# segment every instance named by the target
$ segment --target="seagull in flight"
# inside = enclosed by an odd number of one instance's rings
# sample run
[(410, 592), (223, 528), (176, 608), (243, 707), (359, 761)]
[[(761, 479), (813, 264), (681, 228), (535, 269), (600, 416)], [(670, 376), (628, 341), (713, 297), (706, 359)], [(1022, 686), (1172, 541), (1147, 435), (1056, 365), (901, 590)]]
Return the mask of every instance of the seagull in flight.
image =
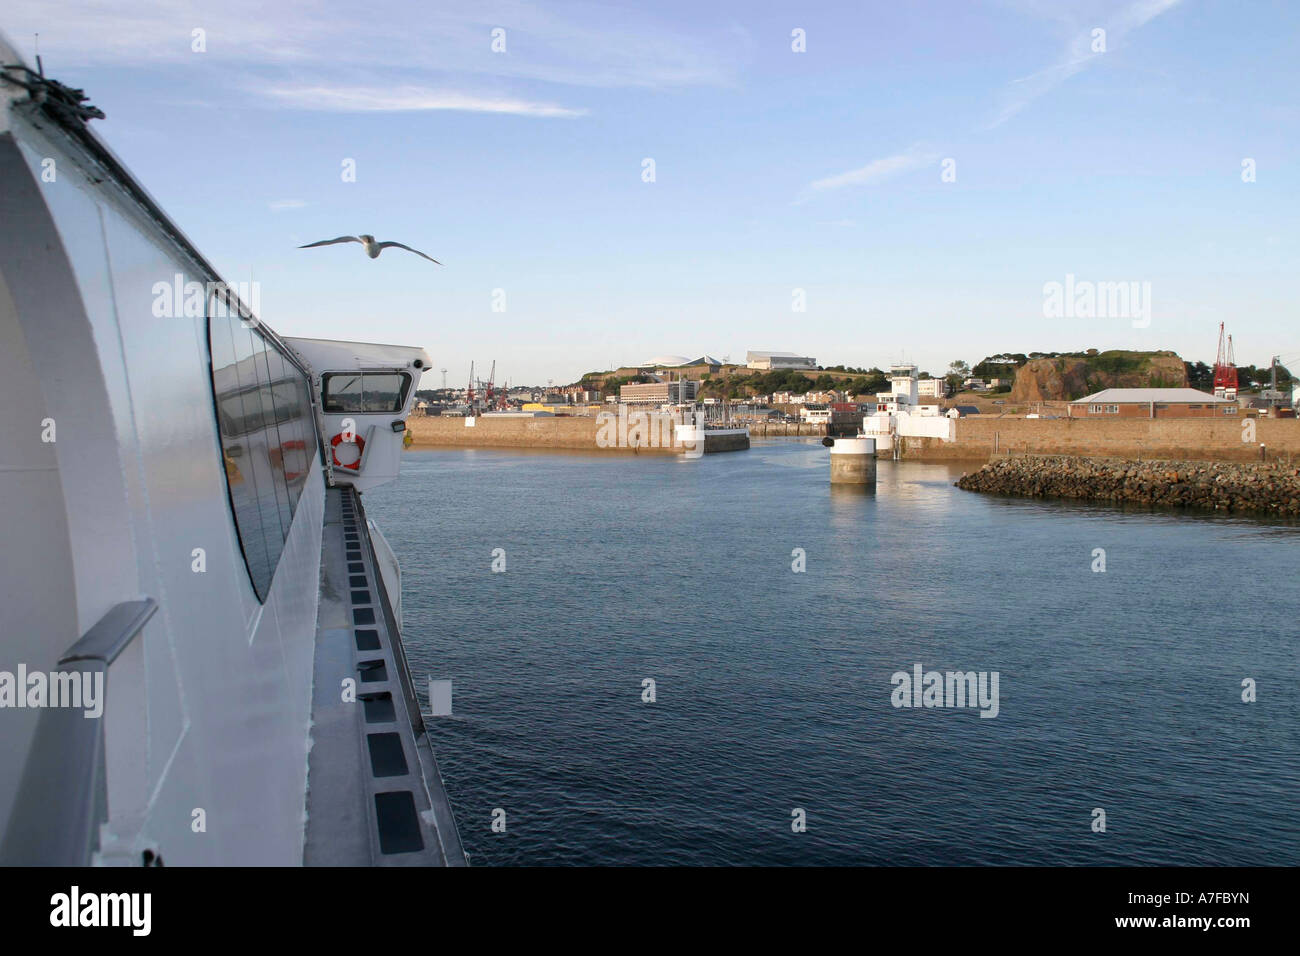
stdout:
[(298, 248), (309, 248), (339, 243), (354, 242), (362, 244), (367, 255), (373, 259), (378, 258), (383, 249), (391, 247), (399, 248), (411, 252), (437, 264), (441, 265), (439, 261), (417, 250), (398, 242), (391, 241), (377, 242), (372, 235), (362, 234), (358, 236), (343, 236), (328, 240), (324, 240), (304, 245)]

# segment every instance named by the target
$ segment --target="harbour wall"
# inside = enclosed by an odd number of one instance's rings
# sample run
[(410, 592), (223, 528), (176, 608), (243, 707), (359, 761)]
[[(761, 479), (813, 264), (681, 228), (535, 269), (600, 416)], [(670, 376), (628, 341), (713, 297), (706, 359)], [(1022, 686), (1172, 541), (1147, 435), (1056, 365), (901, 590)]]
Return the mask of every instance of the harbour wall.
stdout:
[[(682, 445), (658, 440), (663, 436), (672, 436), (671, 424), (665, 416), (656, 416), (654, 431), (657, 440), (644, 446), (612, 442), (598, 443), (598, 423), (595, 417), (565, 416), (522, 418), (518, 417), (498, 418), (488, 416), (476, 418), (473, 427), (467, 427), (465, 417), (412, 417), (406, 422), (412, 436), (412, 447), (509, 448), (536, 448), (634, 454), (682, 454)], [(634, 441), (642, 436), (632, 435)]]
[[(1300, 458), (1300, 420), (1296, 419), (1139, 419), (1105, 420), (1076, 418), (1032, 419), (1016, 416), (973, 416), (954, 420), (953, 442), (934, 437), (901, 436), (898, 440), (902, 459), (937, 461), (982, 461), (1009, 456), (1058, 455), (1153, 459), (1217, 460), (1242, 462)], [(672, 434), (667, 416), (653, 416), (652, 441), (640, 444), (598, 443), (599, 421), (592, 417), (479, 417), (472, 428), (458, 417), (413, 417), (407, 421), (415, 447), (464, 447), (543, 448), (634, 454), (681, 454), (684, 448), (663, 438)], [(756, 425), (749, 425), (752, 437), (822, 437), (827, 432), (824, 425)]]
[[(632, 454), (658, 454), (679, 455), (689, 451), (676, 436), (672, 416), (648, 413), (639, 429), (635, 419), (621, 421), (582, 416), (524, 417), (479, 416), (471, 427), (466, 425), (467, 419), (458, 417), (412, 417), (406, 422), (412, 438), (411, 447), (422, 448), (532, 448)], [(704, 452), (709, 453), (749, 448), (749, 438), (743, 434), (713, 434), (706, 430)]]
[(738, 430), (734, 433), (730, 431), (723, 431), (716, 433), (706, 430), (704, 451), (709, 454), (721, 452), (747, 450), (750, 446), (750, 436)]
[[(769, 437), (825, 437), (829, 427), (825, 424), (770, 422), (759, 422), (748, 423), (751, 436), (756, 438)], [(841, 434), (846, 437), (856, 435), (859, 429), (858, 424), (849, 428), (835, 427), (831, 434)]]
[(1113, 420), (974, 416), (955, 420), (955, 440), (948, 443), (936, 438), (900, 437), (900, 458), (918, 460), (987, 460), (1006, 456), (1039, 455), (1095, 456), (1135, 459), (1182, 459), (1250, 462), (1300, 457), (1300, 419), (1129, 419)]

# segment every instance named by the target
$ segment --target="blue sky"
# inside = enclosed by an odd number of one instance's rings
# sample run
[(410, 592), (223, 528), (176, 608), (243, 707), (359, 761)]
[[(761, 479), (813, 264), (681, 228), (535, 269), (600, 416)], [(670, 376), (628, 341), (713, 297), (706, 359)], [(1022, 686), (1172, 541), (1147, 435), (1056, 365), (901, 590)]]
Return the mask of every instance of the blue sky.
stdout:
[[(1264, 364), (1273, 353), (1300, 359), (1296, 298), (1300, 180), (1300, 4), (1158, 0), (853, 3), (661, 2), (647, 7), (558, 3), (105, 3), (11, 0), (1, 26), (30, 57), (36, 31), (48, 74), (85, 89), (108, 116), (96, 128), (229, 281), (259, 280), (263, 318), (282, 333), (424, 345), (457, 384), (473, 360), (515, 383), (569, 382), (585, 371), (668, 353), (743, 358), (746, 349), (794, 350), (827, 364), (884, 365), (905, 356), (932, 372), (1001, 351), (1174, 348), (1186, 358), (1212, 361), (1220, 320), (1234, 333), (1239, 362)], [(1150, 282), (1152, 314), (1145, 329), (1124, 318), (1045, 318), (1043, 285), (1069, 275), (1096, 282)], [(300, 243), (364, 232), (413, 245), (444, 262), (444, 269), (394, 249), (371, 262), (356, 245), (297, 250)], [(343, 159), (356, 159), (357, 182), (342, 182)], [(1241, 181), (1244, 158), (1255, 160), (1256, 182)], [(504, 29), (506, 53), (492, 52), (493, 29)], [(193, 29), (205, 30), (206, 52), (192, 52)], [(792, 311), (793, 289), (805, 290), (806, 312)], [(804, 30), (807, 52), (792, 51), (793, 30)], [(493, 312), (493, 289), (504, 289), (506, 312)], [(655, 182), (642, 181), (643, 159), (655, 160)], [(955, 182), (941, 180), (944, 159), (955, 161)], [(1094, 29), (1105, 29), (1105, 52), (1093, 52)]]

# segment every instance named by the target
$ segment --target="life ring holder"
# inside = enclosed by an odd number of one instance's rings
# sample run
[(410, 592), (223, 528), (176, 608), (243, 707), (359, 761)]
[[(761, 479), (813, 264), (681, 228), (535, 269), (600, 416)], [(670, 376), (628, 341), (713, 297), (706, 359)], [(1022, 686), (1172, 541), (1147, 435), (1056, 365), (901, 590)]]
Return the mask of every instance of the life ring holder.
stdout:
[(366, 441), (359, 435), (354, 435), (353, 441), (357, 446), (358, 457), (356, 461), (350, 464), (342, 464), (337, 457), (335, 450), (344, 440), (343, 433), (338, 433), (331, 440), (331, 452), (334, 467), (348, 470), (355, 473), (359, 471)]

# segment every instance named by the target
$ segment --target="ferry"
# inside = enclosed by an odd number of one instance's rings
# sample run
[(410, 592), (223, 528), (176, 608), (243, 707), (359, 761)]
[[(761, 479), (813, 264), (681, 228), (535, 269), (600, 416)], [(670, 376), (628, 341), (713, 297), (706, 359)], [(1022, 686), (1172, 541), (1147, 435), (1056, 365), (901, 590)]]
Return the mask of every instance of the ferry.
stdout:
[(0, 36), (0, 493), (4, 622), (0, 672), (0, 864), (81, 866), (288, 865), (462, 866), (467, 863), (403, 647), (400, 568), (365, 506), (365, 493), (398, 478), (406, 419), (431, 356), (421, 347), (281, 336), (260, 318), (236, 286), (226, 283), (91, 128), (102, 113), (80, 92), (47, 77)]

